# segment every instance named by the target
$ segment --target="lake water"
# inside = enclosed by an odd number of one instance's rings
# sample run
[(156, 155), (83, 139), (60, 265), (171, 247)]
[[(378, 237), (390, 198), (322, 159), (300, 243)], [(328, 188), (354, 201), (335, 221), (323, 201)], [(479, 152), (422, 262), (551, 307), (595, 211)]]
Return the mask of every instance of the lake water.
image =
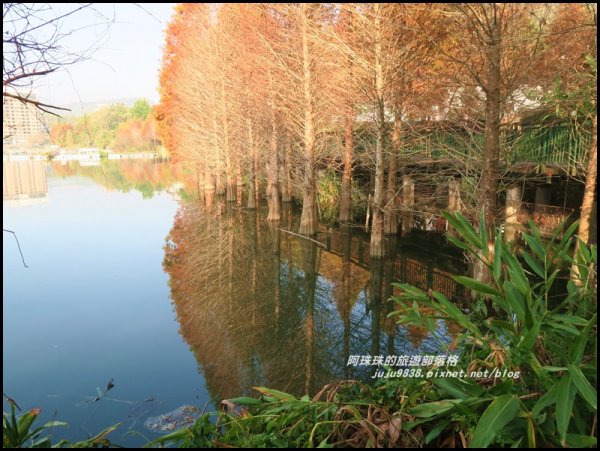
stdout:
[[(114, 442), (129, 446), (145, 442), (140, 436), (124, 433), (135, 430), (152, 439), (157, 435), (143, 427), (144, 420), (187, 404), (214, 410), (222, 399), (252, 393), (253, 386), (266, 386), (297, 394), (315, 394), (324, 384), (345, 378), (369, 379), (376, 367), (346, 365), (352, 355), (405, 355), (435, 353), (439, 339), (447, 343), (452, 339), (452, 326), (441, 323), (437, 339), (416, 328), (399, 327), (386, 315), (397, 306), (387, 300), (393, 292), (390, 282), (400, 280), (442, 291), (452, 298), (465, 296), (449, 277), (465, 270), (463, 263), (450, 252), (442, 237), (429, 233), (414, 233), (389, 243), (389, 256), (383, 261), (368, 261), (368, 236), (358, 227), (342, 230), (322, 228), (314, 243), (287, 232), (298, 230), (299, 216), (290, 205), (285, 206), (283, 220), (277, 226), (267, 223), (264, 209), (255, 212), (216, 200), (209, 208), (196, 200), (195, 181), (184, 169), (173, 169), (166, 163), (147, 161), (111, 161), (93, 166), (42, 162), (4, 162), (3, 228), (16, 231), (28, 269), (24, 267), (13, 235), (3, 232), (3, 390), (24, 409), (42, 408), (42, 421), (58, 419), (71, 425), (54, 431), (55, 437), (79, 440), (121, 421), (122, 426), (110, 436)], [(113, 378), (114, 387), (99, 400), (93, 402)]]

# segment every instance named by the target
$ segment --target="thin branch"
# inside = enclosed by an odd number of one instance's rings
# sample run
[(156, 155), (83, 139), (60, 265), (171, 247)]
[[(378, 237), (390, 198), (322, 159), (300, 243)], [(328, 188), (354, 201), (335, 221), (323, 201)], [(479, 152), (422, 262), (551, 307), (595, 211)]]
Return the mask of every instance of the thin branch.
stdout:
[(19, 242), (18, 238), (15, 232), (7, 229), (2, 228), (4, 232), (12, 233), (16, 241), (22, 260), (23, 264), (25, 268), (29, 268), (29, 267), (25, 262), (24, 258)]

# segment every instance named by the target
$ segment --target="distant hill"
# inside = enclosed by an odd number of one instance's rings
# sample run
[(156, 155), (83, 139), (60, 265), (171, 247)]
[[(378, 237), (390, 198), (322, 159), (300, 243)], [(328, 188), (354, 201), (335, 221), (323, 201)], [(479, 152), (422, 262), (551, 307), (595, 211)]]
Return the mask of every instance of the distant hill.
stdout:
[(69, 117), (77, 117), (95, 112), (101, 107), (119, 103), (125, 104), (127, 107), (131, 107), (138, 98), (120, 98), (118, 99), (112, 99), (97, 101), (82, 102), (60, 105), (59, 106), (72, 110), (61, 115), (66, 118)]

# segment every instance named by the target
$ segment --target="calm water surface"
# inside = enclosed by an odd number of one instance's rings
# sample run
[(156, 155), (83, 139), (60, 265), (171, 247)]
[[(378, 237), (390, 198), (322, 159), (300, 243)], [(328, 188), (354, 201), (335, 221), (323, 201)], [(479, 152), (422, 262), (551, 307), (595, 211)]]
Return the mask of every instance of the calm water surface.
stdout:
[[(28, 268), (24, 268), (13, 236), (4, 232), (3, 271), (3, 391), (25, 409), (41, 407), (43, 421), (57, 418), (71, 425), (55, 432), (57, 437), (78, 440), (120, 421), (124, 424), (112, 435), (115, 442), (131, 446), (144, 440), (124, 432), (138, 430), (151, 439), (156, 435), (143, 427), (144, 420), (188, 404), (214, 409), (221, 399), (251, 393), (251, 387), (263, 385), (298, 394), (316, 392), (322, 385), (343, 378), (369, 378), (375, 368), (346, 367), (349, 355), (392, 355), (435, 352), (438, 341), (417, 329), (398, 327), (386, 315), (395, 307), (386, 301), (392, 293), (391, 282), (400, 278), (424, 287), (432, 286), (452, 296), (462, 296), (448, 275), (465, 270), (460, 261), (439, 254), (444, 242), (436, 236), (415, 234), (390, 244), (390, 256), (382, 262), (368, 262), (368, 237), (358, 231), (321, 230), (315, 244), (283, 231), (298, 229), (299, 216), (288, 207), (278, 228), (265, 222), (266, 213), (225, 206), (216, 200), (209, 208), (193, 201), (195, 182), (182, 170), (174, 170), (164, 163), (134, 161), (104, 162), (99, 166), (60, 165), (52, 162), (4, 162), (3, 227), (17, 232)], [(115, 385), (100, 402), (90, 402), (112, 377)], [(438, 340), (451, 341), (452, 327), (441, 322)]]

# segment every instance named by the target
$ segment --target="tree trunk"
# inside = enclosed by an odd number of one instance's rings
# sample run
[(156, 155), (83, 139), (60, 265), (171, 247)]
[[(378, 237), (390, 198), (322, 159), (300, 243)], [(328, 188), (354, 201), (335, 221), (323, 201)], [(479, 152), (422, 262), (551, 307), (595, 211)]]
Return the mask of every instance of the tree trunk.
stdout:
[(256, 156), (256, 150), (254, 144), (254, 137), (253, 132), (252, 121), (249, 117), (247, 119), (248, 147), (253, 159), (251, 163), (249, 172), (250, 178), (248, 185), (248, 193), (247, 208), (251, 209), (255, 209), (257, 205), (256, 198), (256, 177), (257, 175), (254, 163)]
[(225, 194), (225, 184), (224, 184), (221, 172), (217, 169), (216, 182), (216, 195), (221, 196)]
[(399, 117), (400, 113), (396, 113), (398, 117), (395, 118), (392, 136), (392, 147), (389, 159), (386, 201), (386, 206), (384, 222), (384, 233), (387, 235), (396, 235), (398, 230), (397, 207), (397, 173), (399, 151), (400, 147), (401, 131), (401, 121)]
[(279, 191), (279, 183), (278, 179), (279, 175), (278, 150), (278, 140), (276, 119), (274, 110), (275, 106), (275, 102), (273, 101), (272, 109), (273, 107), (271, 122), (272, 130), (270, 159), (269, 164), (269, 187), (267, 195), (268, 197), (269, 211), (267, 220), (272, 221), (280, 221), (281, 217), (281, 205)]
[[(590, 228), (596, 190), (597, 180), (597, 112), (593, 120), (593, 132), (592, 143), (589, 150), (588, 157), (588, 164), (584, 191), (584, 195), (581, 207), (581, 212), (578, 230), (578, 241), (576, 247), (575, 254), (576, 256), (579, 246), (579, 240), (586, 244), (590, 244)], [(581, 281), (579, 267), (574, 263), (572, 267), (571, 278), (576, 284), (581, 285), (586, 281)]]
[(374, 4), (375, 20), (375, 50), (376, 104), (376, 119), (377, 125), (375, 159), (375, 183), (373, 201), (372, 205), (373, 209), (373, 215), (370, 246), (370, 257), (383, 257), (384, 253), (383, 238), (383, 192), (384, 178), (383, 155), (383, 143), (385, 128), (384, 101), (384, 83), (382, 61), (382, 45), (380, 13), (380, 4)]
[(215, 190), (215, 184), (214, 177), (211, 172), (206, 169), (204, 177), (205, 180), (204, 185), (204, 194), (205, 204), (208, 211), (210, 211), (214, 200)]
[[(483, 150), (483, 169), (479, 187), (478, 199), (479, 207), (483, 212), (488, 235), (490, 238), (494, 229), (497, 204), (498, 169), (500, 150), (500, 125), (501, 103), (501, 46), (502, 42), (500, 25), (497, 21), (496, 14), (492, 14), (486, 50), (487, 78), (487, 83), (485, 87), (486, 100), (485, 107), (485, 128)], [(482, 282), (488, 282), (491, 277), (488, 268), (477, 258), (474, 264), (474, 278)]]
[(291, 138), (289, 132), (286, 131), (284, 135), (285, 136), (284, 143), (284, 162), (283, 175), (282, 202), (292, 202), (292, 191), (291, 168)]
[(483, 209), (487, 227), (489, 232), (493, 229), (495, 222), (497, 199), (498, 169), (500, 150), (500, 143), (501, 85), (501, 44), (500, 25), (495, 20), (495, 16), (492, 16), (491, 34), (487, 49), (487, 82), (485, 112), (485, 127), (483, 155), (484, 165), (480, 184), (479, 201), (479, 206)]
[(353, 108), (349, 105), (345, 120), (345, 138), (343, 162), (344, 165), (342, 177), (341, 192), (340, 213), (339, 218), (340, 222), (352, 222), (352, 185), (351, 187), (352, 177), (353, 149), (354, 144), (353, 141)]
[(227, 185), (226, 190), (226, 198), (227, 202), (232, 202), (236, 201), (236, 184), (229, 145), (229, 135), (227, 115), (227, 109), (225, 101), (225, 93), (224, 78), (221, 78), (221, 111), (222, 117), (221, 117), (223, 133), (223, 147), (225, 159)]
[(304, 109), (305, 114), (304, 127), (305, 167), (304, 182), (303, 205), (299, 233), (305, 235), (314, 235), (317, 231), (316, 198), (316, 186), (314, 162), (315, 142), (314, 119), (311, 73), (311, 62), (308, 41), (308, 29), (307, 4), (302, 4), (302, 15), (301, 30), (302, 38), (303, 60)]
[(236, 198), (238, 206), (242, 206), (243, 198), (243, 182), (240, 162), (238, 160), (236, 163)]

